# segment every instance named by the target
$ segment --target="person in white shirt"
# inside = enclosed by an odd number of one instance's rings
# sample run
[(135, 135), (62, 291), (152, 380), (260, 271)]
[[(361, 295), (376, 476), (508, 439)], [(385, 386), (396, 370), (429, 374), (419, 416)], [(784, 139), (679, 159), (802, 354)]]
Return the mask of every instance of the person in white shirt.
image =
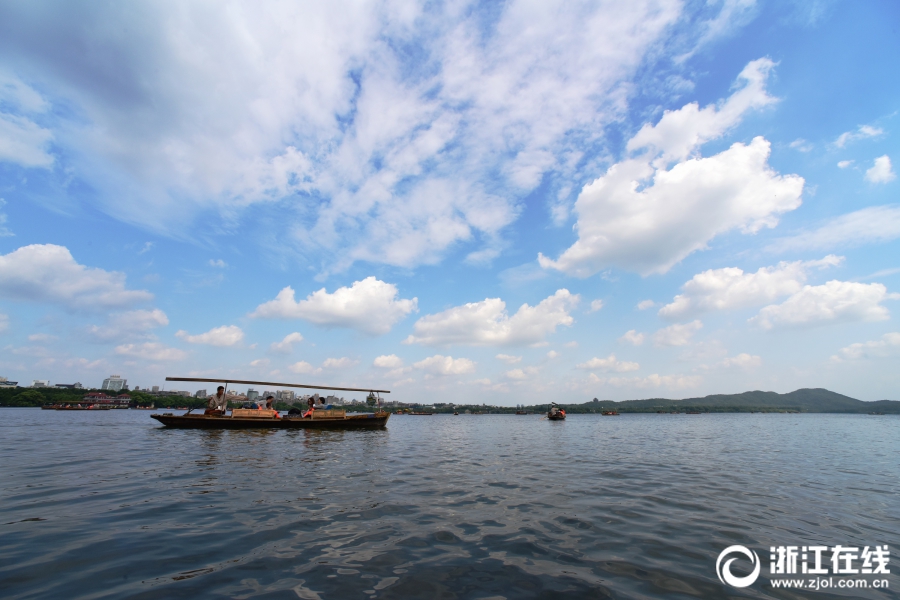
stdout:
[(214, 414), (219, 413), (224, 414), (227, 409), (227, 400), (225, 396), (225, 390), (224, 386), (218, 386), (216, 395), (208, 397), (208, 408), (205, 414)]

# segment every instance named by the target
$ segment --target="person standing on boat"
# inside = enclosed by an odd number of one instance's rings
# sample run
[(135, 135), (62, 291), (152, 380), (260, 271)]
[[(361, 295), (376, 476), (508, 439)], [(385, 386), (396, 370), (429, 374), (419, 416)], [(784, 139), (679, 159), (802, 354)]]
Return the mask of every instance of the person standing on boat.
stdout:
[(227, 409), (227, 400), (225, 394), (225, 390), (224, 386), (218, 386), (216, 395), (208, 397), (208, 408), (205, 412), (205, 414), (224, 414)]

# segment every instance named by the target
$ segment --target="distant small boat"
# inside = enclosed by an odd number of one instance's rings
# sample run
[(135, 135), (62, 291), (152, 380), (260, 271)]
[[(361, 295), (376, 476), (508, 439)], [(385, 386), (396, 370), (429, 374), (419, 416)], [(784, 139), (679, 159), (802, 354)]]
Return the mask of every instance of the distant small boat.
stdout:
[(454, 411), (453, 415), (456, 416), (458, 416), (459, 413), (455, 411)]
[(407, 414), (421, 416), (430, 416), (434, 414), (435, 413), (423, 412), (411, 412)]
[(601, 414), (604, 416), (619, 416), (619, 413), (615, 410), (611, 410), (613, 411), (603, 411)]

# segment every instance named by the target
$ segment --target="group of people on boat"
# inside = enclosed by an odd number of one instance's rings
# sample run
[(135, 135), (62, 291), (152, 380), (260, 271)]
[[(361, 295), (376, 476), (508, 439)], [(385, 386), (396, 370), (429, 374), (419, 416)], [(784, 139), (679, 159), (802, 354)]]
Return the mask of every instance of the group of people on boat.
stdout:
[[(228, 402), (226, 398), (224, 386), (219, 386), (215, 395), (209, 396), (206, 410), (204, 414), (209, 415), (225, 415), (227, 410)], [(311, 417), (313, 411), (333, 408), (326, 401), (324, 397), (320, 397), (319, 394), (314, 394), (307, 399), (308, 410), (304, 412), (297, 408), (292, 408), (288, 414), (293, 415), (301, 414), (303, 418)], [(280, 419), (280, 416), (274, 407), (274, 396), (268, 395), (263, 403), (253, 402), (245, 402), (242, 408), (249, 409), (271, 410), (275, 411), (275, 417)]]

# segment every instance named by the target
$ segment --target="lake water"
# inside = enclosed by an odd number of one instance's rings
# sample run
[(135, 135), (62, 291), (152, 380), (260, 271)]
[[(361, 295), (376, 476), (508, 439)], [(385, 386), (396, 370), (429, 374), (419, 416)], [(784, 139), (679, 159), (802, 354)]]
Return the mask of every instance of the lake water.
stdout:
[[(426, 598), (431, 599), (836, 597), (897, 598), (900, 566), (900, 416), (751, 414), (572, 416), (565, 422), (550, 422), (538, 416), (394, 416), (382, 431), (199, 431), (162, 429), (145, 411), (65, 413), (32, 409), (0, 410), (0, 587), (4, 598)], [(783, 591), (769, 585), (769, 547), (806, 544), (868, 546), (888, 544), (894, 553), (889, 591)], [(737, 543), (759, 552), (764, 575), (748, 589), (727, 588), (717, 578), (715, 564), (720, 551)]]

